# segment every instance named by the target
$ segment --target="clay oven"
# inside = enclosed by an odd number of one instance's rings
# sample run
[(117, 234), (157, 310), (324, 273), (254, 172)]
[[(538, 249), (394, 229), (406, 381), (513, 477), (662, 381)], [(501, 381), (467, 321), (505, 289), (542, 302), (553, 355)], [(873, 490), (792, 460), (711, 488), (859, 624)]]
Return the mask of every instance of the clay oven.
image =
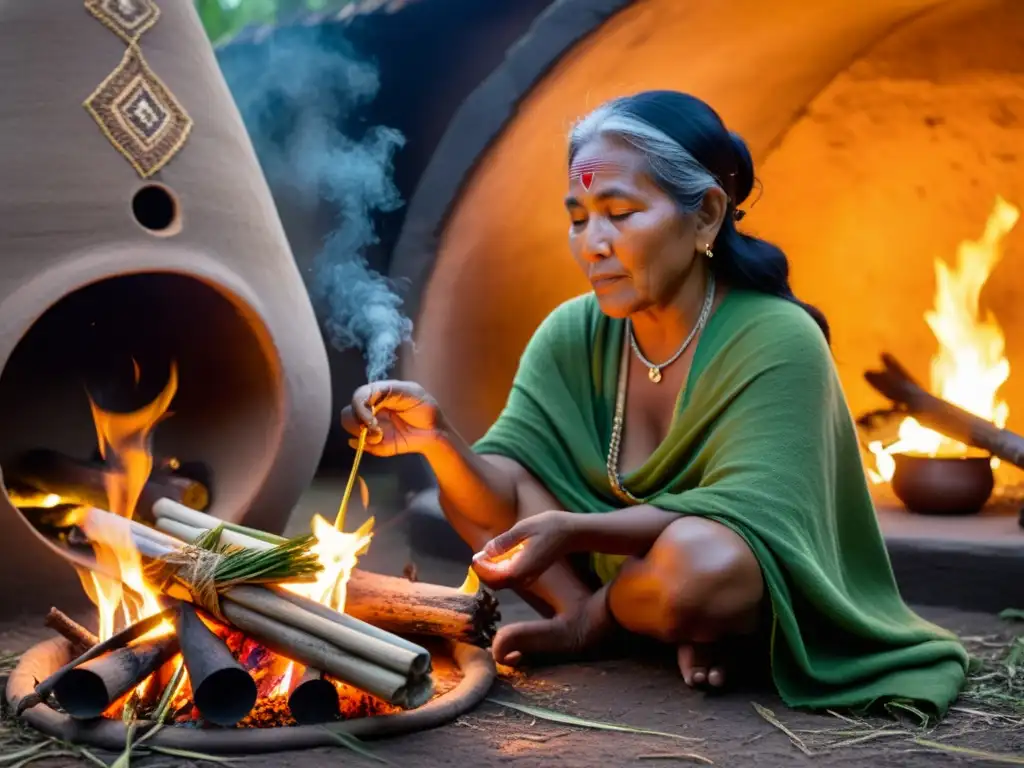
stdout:
[[(176, 367), (179, 386), (168, 419), (161, 424), (153, 447), (158, 460), (202, 466), (210, 488), (211, 514), (277, 531), (315, 470), (331, 419), (328, 366), (316, 320), (251, 145), (191, 1), (17, 0), (0, 5), (0, 66), (8, 75), (0, 86), (0, 245), (0, 468), (31, 448), (47, 448), (85, 459), (97, 449), (89, 397), (108, 410), (130, 411), (153, 399)], [(47, 590), (5, 589), (3, 609), (9, 612), (54, 599), (66, 586), (69, 599), (82, 594), (74, 573), (46, 550), (5, 496), (0, 502), (0, 581), (6, 585), (46, 578)]]
[[(508, 59), (468, 100), (449, 128), (412, 201), (391, 273), (418, 286), (418, 354), (407, 356), (404, 373), (434, 391), (470, 439), (480, 435), (502, 407), (521, 350), (536, 325), (557, 303), (588, 288), (565, 251), (565, 135), (573, 119), (610, 97), (646, 88), (674, 88), (694, 93), (710, 102), (752, 147), (764, 195), (750, 201), (744, 228), (780, 244), (790, 255), (795, 290), (825, 311), (833, 324), (835, 358), (855, 415), (887, 404), (862, 378), (882, 352), (892, 352), (926, 384), (937, 341), (924, 316), (935, 304), (936, 259), (955, 266), (960, 243), (980, 239), (999, 198), (1024, 208), (1024, 175), (1021, 170), (1024, 123), (1024, 6), (1014, 0), (926, 0), (765, 4), (743, 0), (701, 3), (672, 0), (557, 0), (510, 52)], [(1024, 225), (1001, 237), (1002, 258), (988, 277), (980, 301), (1002, 327), (1011, 373), (998, 392), (1009, 406), (1009, 428), (1024, 430), (1024, 286), (1019, 277), (1024, 251)]]

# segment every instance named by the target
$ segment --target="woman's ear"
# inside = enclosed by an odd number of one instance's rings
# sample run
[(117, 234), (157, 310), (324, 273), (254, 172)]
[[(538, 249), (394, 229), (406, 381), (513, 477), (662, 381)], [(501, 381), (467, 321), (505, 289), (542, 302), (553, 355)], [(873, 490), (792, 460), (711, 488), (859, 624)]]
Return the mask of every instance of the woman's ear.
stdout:
[(705, 194), (700, 208), (696, 213), (696, 251), (703, 252), (706, 246), (713, 244), (728, 212), (728, 199), (724, 191), (718, 187), (712, 187)]

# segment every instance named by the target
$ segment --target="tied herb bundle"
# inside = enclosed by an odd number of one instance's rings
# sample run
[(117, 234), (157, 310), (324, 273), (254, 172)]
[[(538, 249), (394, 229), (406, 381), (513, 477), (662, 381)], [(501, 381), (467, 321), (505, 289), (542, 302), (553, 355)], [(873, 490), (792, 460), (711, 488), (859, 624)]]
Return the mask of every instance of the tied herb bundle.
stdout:
[(148, 583), (165, 595), (196, 606), (278, 654), (402, 708), (417, 708), (433, 695), (430, 654), (421, 646), (280, 588), (280, 584), (313, 579), (323, 569), (312, 547), (316, 540), (312, 534), (265, 544), (256, 548), (220, 543), (225, 530), (231, 530), (221, 522), (185, 541), (143, 524), (96, 509), (89, 509), (87, 531), (101, 536), (116, 526), (127, 532), (146, 564)]
[(219, 598), (226, 590), (243, 585), (268, 585), (312, 580), (323, 568), (312, 548), (316, 541), (314, 535), (309, 534), (282, 541), (264, 550), (259, 551), (221, 542), (225, 527), (221, 524), (217, 528), (207, 531), (186, 546), (173, 549), (155, 558), (147, 569), (147, 579), (165, 593), (174, 594), (175, 583), (188, 591), (190, 600), (219, 619), (224, 620)]

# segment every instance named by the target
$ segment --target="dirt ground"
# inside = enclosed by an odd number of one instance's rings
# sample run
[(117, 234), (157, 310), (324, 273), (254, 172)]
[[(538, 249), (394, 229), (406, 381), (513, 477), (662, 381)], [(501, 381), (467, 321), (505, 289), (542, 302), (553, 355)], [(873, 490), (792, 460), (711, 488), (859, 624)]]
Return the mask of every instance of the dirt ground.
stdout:
[[(587, 767), (594, 766), (693, 765), (789, 767), (794, 766), (862, 766), (902, 768), (1003, 763), (1024, 764), (1024, 715), (980, 716), (991, 707), (967, 700), (940, 727), (927, 734), (908, 722), (846, 723), (837, 716), (801, 714), (787, 710), (769, 690), (758, 690), (708, 695), (688, 690), (671, 664), (652, 660), (620, 659), (531, 670), (524, 680), (498, 682), (491, 697), (525, 703), (589, 719), (678, 734), (689, 740), (569, 727), (488, 703), (456, 722), (436, 730), (368, 745), (375, 755), (403, 768), (431, 768), (443, 766)], [(923, 608), (921, 613), (961, 634), (979, 649), (1000, 655), (1016, 627), (994, 616)], [(326, 765), (373, 765), (373, 761), (341, 748), (241, 758), (235, 764), (261, 768), (315, 768)], [(399, 574), (410, 558), (408, 544), (395, 528), (381, 527), (364, 565), (373, 570)], [(0, 627), (0, 651), (20, 651), (47, 635), (38, 617)], [(457, 586), (465, 575), (465, 566), (415, 557), (419, 579)], [(518, 600), (502, 594), (504, 620), (528, 618), (532, 611)], [(188, 761), (157, 757), (133, 758), (132, 767), (186, 765)], [(1003, 755), (1000, 761), (973, 752), (955, 753), (933, 746), (931, 742)], [(66, 759), (34, 761), (33, 766), (71, 766)], [(0, 754), (0, 766), (22, 766)]]

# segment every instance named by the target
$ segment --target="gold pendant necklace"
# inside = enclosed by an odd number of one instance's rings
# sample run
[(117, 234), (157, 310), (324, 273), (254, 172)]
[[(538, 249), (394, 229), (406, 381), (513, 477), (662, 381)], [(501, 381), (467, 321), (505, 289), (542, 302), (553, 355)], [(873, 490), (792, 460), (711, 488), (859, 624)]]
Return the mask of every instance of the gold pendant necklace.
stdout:
[(653, 362), (644, 356), (636, 340), (631, 321), (627, 318), (627, 331), (630, 345), (638, 360), (647, 367), (649, 380), (656, 385), (662, 381), (662, 370), (676, 361), (686, 350), (706, 323), (710, 315), (715, 295), (715, 279), (713, 274), (709, 274), (705, 299), (697, 321), (682, 344), (672, 356), (664, 362), (659, 364)]

